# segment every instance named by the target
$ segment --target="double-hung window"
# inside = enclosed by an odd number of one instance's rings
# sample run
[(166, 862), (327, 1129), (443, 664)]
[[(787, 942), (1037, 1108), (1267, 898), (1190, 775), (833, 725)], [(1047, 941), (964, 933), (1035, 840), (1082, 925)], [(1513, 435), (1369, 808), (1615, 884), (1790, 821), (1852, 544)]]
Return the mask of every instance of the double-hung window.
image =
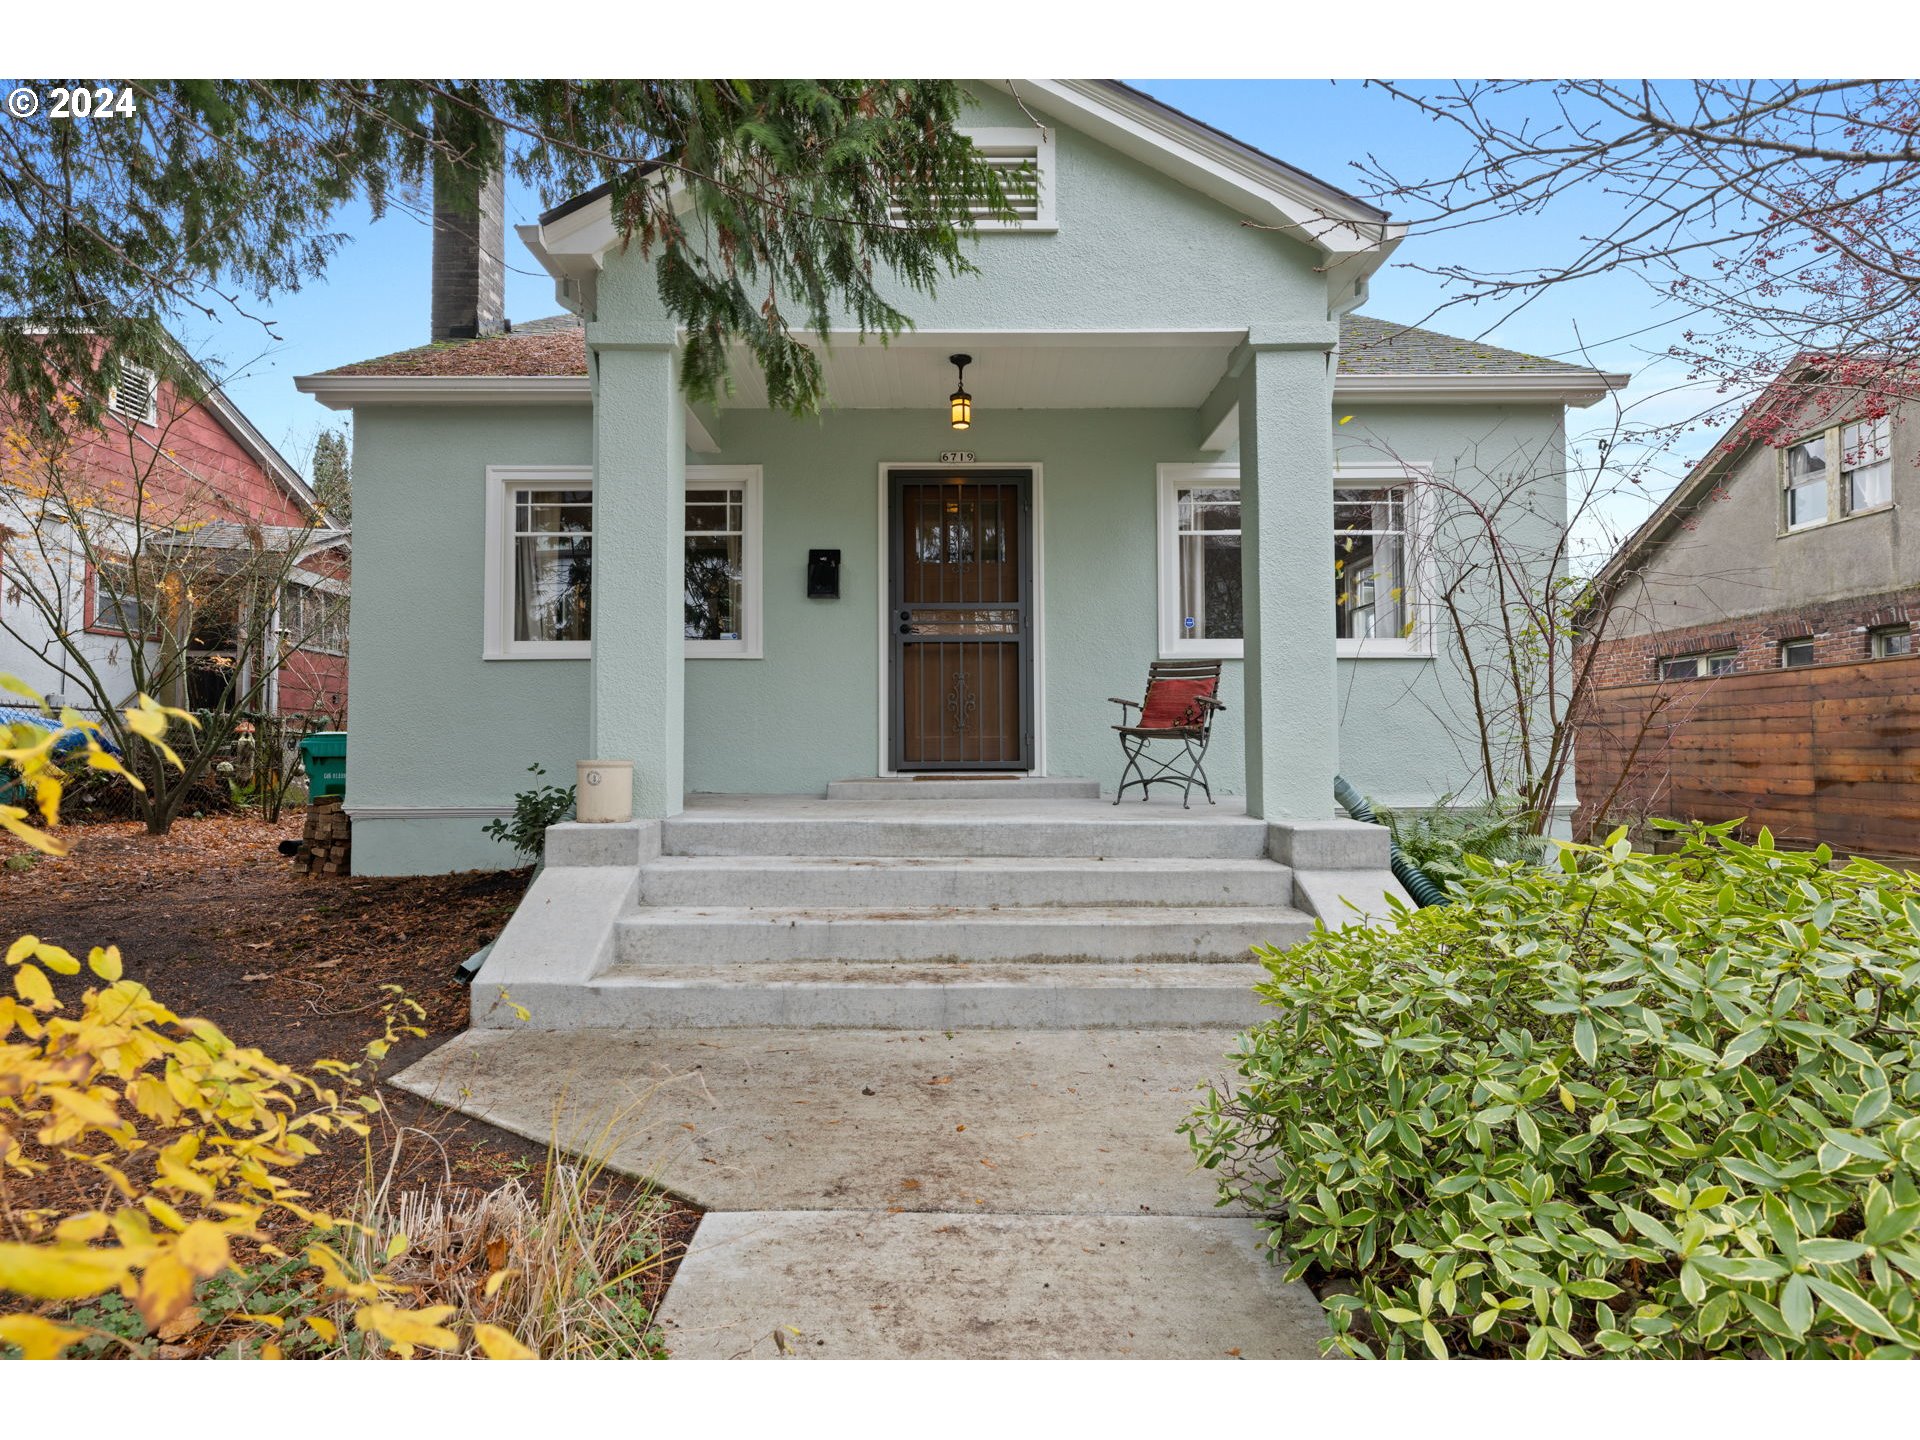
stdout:
[[(487, 659), (584, 658), (590, 656), (593, 625), (594, 497), (592, 472), (587, 467), (491, 467), (488, 472), (484, 655)], [(757, 658), (761, 653), (760, 467), (688, 467), (682, 514), (685, 654), (689, 657)]]
[(1785, 507), (1786, 527), (1790, 530), (1825, 522), (1828, 514), (1826, 436), (1822, 434), (1788, 448)]
[[(1241, 657), (1244, 649), (1241, 486), (1237, 467), (1229, 465), (1163, 465), (1159, 467), (1160, 598), (1159, 609), (1160, 654), (1164, 657)], [(1417, 601), (1416, 487), (1407, 467), (1340, 468), (1332, 478), (1335, 522), (1333, 552), (1329, 558), (1338, 653), (1350, 657), (1424, 656)]]
[(1829, 426), (1786, 449), (1784, 463), (1784, 530), (1793, 531), (1888, 507), (1893, 503), (1892, 428), (1890, 416)]
[(1890, 418), (1883, 416), (1876, 420), (1863, 421), (1845, 426), (1841, 432), (1841, 462), (1845, 512), (1851, 514), (1889, 504), (1892, 499), (1891, 428)]

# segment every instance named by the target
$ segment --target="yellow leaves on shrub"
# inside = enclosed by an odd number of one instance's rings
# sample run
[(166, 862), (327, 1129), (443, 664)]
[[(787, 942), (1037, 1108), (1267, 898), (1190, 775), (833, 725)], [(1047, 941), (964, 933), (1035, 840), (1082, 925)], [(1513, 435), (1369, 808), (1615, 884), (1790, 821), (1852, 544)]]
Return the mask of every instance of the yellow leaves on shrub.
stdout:
[[(286, 1172), (318, 1152), (314, 1135), (368, 1133), (364, 1115), (379, 1110), (360, 1066), (330, 1065), (319, 1080), (232, 1041), (210, 1021), (178, 1017), (124, 973), (118, 950), (95, 948), (85, 964), (102, 984), (62, 1011), (46, 973), (78, 974), (80, 962), (61, 948), (24, 935), (4, 950), (15, 993), (0, 998), (0, 1165), (28, 1176), (44, 1173), (56, 1159), (104, 1177), (125, 1203), (117, 1209), (89, 1209), (64, 1216), (20, 1211), (15, 1236), (0, 1245), (0, 1305), (12, 1296), (35, 1304), (73, 1302), (116, 1291), (131, 1299), (150, 1332), (194, 1327), (196, 1284), (236, 1267), (232, 1242), (246, 1237), (269, 1256), (280, 1254), (255, 1228), (270, 1208), (322, 1229), (341, 1223), (304, 1207)], [(357, 1303), (354, 1324), (366, 1341), (408, 1357), (419, 1347), (458, 1353), (462, 1337), (445, 1323), (456, 1313), (451, 1305), (409, 1309), (398, 1298), (416, 1292), (375, 1269), (367, 1274), (322, 1242), (304, 1252), (314, 1269), (302, 1283), (314, 1306)], [(0, 1342), (35, 1356), (55, 1356), (92, 1331), (29, 1314), (0, 1314)], [(384, 1004), (385, 1042), (419, 1031), (417, 1004), (396, 991)], [(487, 1354), (516, 1357), (526, 1348), (503, 1330), (473, 1340)], [(343, 1343), (338, 1324), (316, 1313), (305, 1322), (327, 1344)], [(137, 1181), (113, 1162), (128, 1153), (141, 1158)], [(28, 1153), (15, 1137), (29, 1134), (54, 1158)], [(389, 1264), (406, 1250), (405, 1236), (395, 1236), (384, 1257)], [(264, 1345), (258, 1354), (278, 1355), (279, 1345)], [(282, 1329), (264, 1316), (252, 1322)]]
[(58, 1323), (38, 1316), (22, 1315), (0, 1316), (0, 1341), (20, 1347), (25, 1360), (59, 1359), (66, 1348), (86, 1335), (87, 1331)]
[(494, 1325), (482, 1323), (474, 1326), (474, 1338), (486, 1358), (494, 1360), (522, 1360), (539, 1359), (537, 1353), (504, 1329)]
[(58, 1242), (47, 1245), (0, 1241), (0, 1289), (36, 1300), (66, 1300), (88, 1298), (118, 1287), (128, 1270), (127, 1264), (118, 1251), (97, 1249), (86, 1245)]
[(384, 1302), (374, 1302), (355, 1311), (354, 1322), (357, 1329), (377, 1334), (405, 1356), (416, 1346), (454, 1352), (461, 1345), (458, 1335), (441, 1323), (455, 1314), (457, 1306), (435, 1305), (416, 1310), (405, 1310)]

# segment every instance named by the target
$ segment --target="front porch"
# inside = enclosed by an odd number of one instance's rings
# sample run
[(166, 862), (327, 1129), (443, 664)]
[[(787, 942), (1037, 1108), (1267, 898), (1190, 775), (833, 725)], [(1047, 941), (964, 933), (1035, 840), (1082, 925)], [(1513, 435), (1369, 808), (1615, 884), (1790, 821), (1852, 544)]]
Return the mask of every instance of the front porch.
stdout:
[[(834, 796), (693, 795), (666, 820), (552, 828), (546, 866), (473, 985), (473, 1023), (483, 1027), (584, 1028), (1063, 1029), (1246, 1025), (1257, 1018), (1255, 945), (1284, 946), (1305, 936), (1316, 914), (1335, 924), (1384, 909), (1384, 896), (1401, 894), (1387, 870), (1386, 831), (1345, 821), (1270, 823), (1233, 799), (1186, 809), (1173, 800), (1123, 803), (1055, 794), (1059, 781), (892, 782), (863, 781)], [(922, 787), (992, 784), (996, 798), (916, 798)], [(1006, 793), (1031, 784), (1037, 799)]]
[[(690, 792), (820, 794), (840, 776), (980, 771), (1095, 778), (1111, 792), (1121, 770), (1108, 695), (1139, 695), (1151, 662), (1197, 655), (1226, 661), (1209, 772), (1217, 794), (1239, 795), (1256, 818), (1328, 819), (1337, 757), (1329, 363), (1335, 327), (1324, 322), (1286, 340), (1260, 341), (1249, 331), (1030, 335), (969, 331), (906, 336), (888, 348), (838, 335), (820, 350), (837, 408), (810, 424), (765, 412), (747, 381), (735, 401), (689, 425), (675, 388), (677, 355), (589, 323), (586, 345), (596, 355), (593, 581), (596, 627), (587, 683), (587, 757), (634, 764), (634, 816), (664, 820), (679, 813)], [(967, 352), (975, 422), (963, 435), (946, 426), (947, 352)], [(732, 553), (711, 566), (696, 501), (732, 506)], [(1193, 494), (1220, 497), (1206, 535), (1185, 532)], [(695, 594), (694, 574), (714, 575), (712, 598)]]

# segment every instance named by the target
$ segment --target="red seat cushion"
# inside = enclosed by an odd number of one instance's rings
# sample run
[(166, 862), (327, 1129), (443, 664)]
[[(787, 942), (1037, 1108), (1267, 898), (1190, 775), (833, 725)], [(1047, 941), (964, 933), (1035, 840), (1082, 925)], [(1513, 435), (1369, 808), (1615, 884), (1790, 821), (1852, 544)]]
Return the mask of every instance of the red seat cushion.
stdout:
[(1212, 698), (1217, 687), (1217, 678), (1208, 677), (1192, 679), (1159, 679), (1150, 683), (1139, 728), (1166, 729), (1197, 727), (1204, 725), (1206, 711), (1196, 702), (1201, 698)]

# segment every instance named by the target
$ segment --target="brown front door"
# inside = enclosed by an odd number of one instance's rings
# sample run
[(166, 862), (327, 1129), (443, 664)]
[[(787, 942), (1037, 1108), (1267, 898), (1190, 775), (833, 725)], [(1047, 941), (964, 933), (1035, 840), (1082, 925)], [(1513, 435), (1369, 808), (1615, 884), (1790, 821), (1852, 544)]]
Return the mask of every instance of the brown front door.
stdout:
[(892, 471), (889, 516), (892, 721), (890, 760), (895, 771), (1030, 770), (1032, 765), (1031, 471)]

